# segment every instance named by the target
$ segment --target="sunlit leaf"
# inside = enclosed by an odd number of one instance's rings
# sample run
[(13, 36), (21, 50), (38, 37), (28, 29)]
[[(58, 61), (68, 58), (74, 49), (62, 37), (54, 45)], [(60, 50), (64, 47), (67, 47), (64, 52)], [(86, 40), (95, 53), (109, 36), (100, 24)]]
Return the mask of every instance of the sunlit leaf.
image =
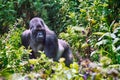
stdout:
[(94, 32), (93, 34), (102, 36), (102, 35), (106, 33), (102, 32)]
[(78, 31), (84, 31), (86, 30), (82, 27), (74, 26), (76, 27), (72, 27), (73, 30)]
[(68, 14), (70, 15), (69, 16), (70, 18), (74, 18), (75, 17), (75, 13), (73, 12)]
[(80, 12), (86, 12), (86, 10), (84, 9), (80, 9)]
[(68, 71), (63, 72), (66, 74), (66, 75), (68, 79), (69, 80), (72, 78), (72, 72), (68, 70)]
[(116, 49), (116, 51), (119, 51), (120, 53), (120, 47), (119, 45)]
[(120, 31), (120, 27), (119, 27), (115, 29), (113, 33), (119, 33)]
[(34, 64), (38, 63), (38, 60), (36, 59), (29, 59), (30, 64)]
[(115, 38), (113, 41), (113, 44), (116, 44), (120, 39), (119, 38)]
[(98, 42), (95, 44), (98, 46), (100, 46), (105, 44), (109, 41), (107, 40), (103, 40)]
[(105, 56), (100, 58), (100, 64), (101, 62), (103, 66), (104, 66), (108, 65), (112, 63), (111, 59), (108, 57)]
[(112, 38), (116, 38), (116, 36), (113, 32), (111, 35)]
[(104, 34), (97, 40), (100, 40), (104, 38), (105, 37), (111, 37), (111, 34), (108, 32)]
[(60, 57), (59, 62), (64, 62), (65, 60), (65, 58), (61, 58)]
[(74, 64), (70, 64), (71, 69), (72, 68), (76, 68), (74, 69), (79, 70), (79, 65), (75, 62), (72, 63)]
[(84, 49), (88, 47), (90, 45), (86, 43), (85, 43), (83, 44), (82, 44), (81, 48)]
[(93, 51), (90, 56), (92, 56), (98, 52), (97, 50), (95, 51)]

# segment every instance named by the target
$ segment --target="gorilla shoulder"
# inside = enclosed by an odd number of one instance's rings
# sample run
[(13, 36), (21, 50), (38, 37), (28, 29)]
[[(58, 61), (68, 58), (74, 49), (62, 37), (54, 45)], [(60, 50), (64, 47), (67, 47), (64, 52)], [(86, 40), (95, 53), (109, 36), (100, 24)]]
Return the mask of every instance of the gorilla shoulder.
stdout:
[(22, 45), (26, 47), (24, 48), (28, 48), (30, 39), (30, 30), (26, 30), (22, 33), (21, 37)]

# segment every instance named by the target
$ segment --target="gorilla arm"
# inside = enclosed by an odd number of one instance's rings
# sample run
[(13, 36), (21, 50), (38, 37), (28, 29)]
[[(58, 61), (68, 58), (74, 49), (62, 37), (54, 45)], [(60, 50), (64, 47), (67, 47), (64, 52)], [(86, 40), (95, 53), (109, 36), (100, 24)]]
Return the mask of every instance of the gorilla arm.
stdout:
[(66, 41), (59, 39), (58, 40), (59, 48), (57, 56), (58, 59), (61, 57), (65, 58), (65, 63), (68, 67), (73, 61), (73, 55), (69, 45)]
[(28, 47), (30, 43), (30, 30), (26, 30), (22, 33), (21, 37), (22, 45), (26, 47), (24, 48), (28, 48)]
[(57, 56), (58, 48), (58, 41), (57, 36), (54, 32), (49, 30), (50, 31), (46, 31), (46, 35), (45, 48), (44, 50), (46, 55), (51, 58), (53, 58), (54, 61), (57, 61), (56, 56)]

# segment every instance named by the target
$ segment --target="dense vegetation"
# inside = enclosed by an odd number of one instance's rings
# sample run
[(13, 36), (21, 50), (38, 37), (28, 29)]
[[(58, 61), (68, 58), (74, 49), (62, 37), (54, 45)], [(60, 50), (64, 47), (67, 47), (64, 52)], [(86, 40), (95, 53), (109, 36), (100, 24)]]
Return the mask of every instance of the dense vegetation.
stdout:
[[(8, 80), (42, 80), (40, 79), (47, 80), (100, 80), (104, 79), (111, 80), (116, 80), (120, 79), (120, 1), (118, 0), (14, 0), (0, 0), (0, 79), (4, 78)], [(40, 52), (41, 56), (40, 58), (36, 59), (29, 59), (29, 54), (31, 50), (26, 50), (21, 44), (21, 39), (20, 37), (22, 32), (29, 26), (28, 24), (30, 19), (34, 17), (34, 16), (38, 16), (44, 19), (46, 24), (53, 30), (57, 33), (58, 37), (67, 41), (70, 45), (72, 49), (74, 57), (74, 61), (73, 64), (71, 64), (69, 68), (65, 66), (63, 57), (58, 61), (60, 62), (55, 62), (51, 59), (49, 59), (42, 53), (44, 52)]]

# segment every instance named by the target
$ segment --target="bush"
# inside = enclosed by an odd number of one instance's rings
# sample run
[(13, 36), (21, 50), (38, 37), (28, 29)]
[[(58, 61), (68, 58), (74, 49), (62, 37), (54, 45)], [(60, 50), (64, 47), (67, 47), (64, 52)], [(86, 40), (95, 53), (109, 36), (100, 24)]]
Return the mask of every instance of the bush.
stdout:
[(96, 47), (98, 47), (98, 51), (97, 49), (95, 52), (94, 51), (92, 55), (96, 53), (98, 53), (102, 56), (107, 56), (107, 57), (111, 58), (112, 62), (115, 64), (120, 64), (120, 53), (119, 55), (120, 51), (120, 50), (119, 46), (120, 48), (119, 44), (120, 46), (119, 40), (119, 35), (118, 34), (120, 33), (119, 30), (120, 32), (120, 27), (116, 28), (112, 33), (108, 32), (104, 33), (98, 40), (100, 40), (96, 43)]
[[(98, 0), (84, 0), (86, 1), (80, 0), (35, 0), (37, 1), (31, 0), (19, 0), (15, 1), (9, 0), (10, 1), (2, 0), (0, 2), (0, 19), (1, 17), (0, 24), (1, 28), (0, 29), (0, 33), (2, 33), (0, 41), (0, 79), (2, 75), (3, 76), (8, 79), (36, 79), (34, 80), (41, 79), (50, 79), (55, 80), (59, 78), (65, 80), (72, 80), (95, 79), (97, 80), (106, 79), (110, 80), (115, 79), (119, 79), (120, 77), (119, 71), (120, 65), (119, 67), (120, 61), (120, 48), (119, 44), (120, 40), (119, 41), (120, 34), (119, 36), (120, 30), (119, 26), (120, 24), (119, 19), (120, 15), (119, 14), (120, 10), (119, 4), (120, 4), (119, 0), (112, 1), (110, 0), (106, 0), (102, 1)], [(32, 50), (27, 50), (22, 46), (21, 45), (21, 40), (20, 36), (24, 29), (23, 27), (27, 27), (28, 29), (28, 23), (30, 19), (35, 16), (38, 16), (43, 18), (48, 26), (58, 34), (60, 33), (59, 38), (61, 38), (67, 41), (70, 45), (73, 51), (74, 56), (76, 61), (71, 64), (69, 68), (65, 66), (64, 61), (64, 59), (60, 59), (59, 62), (55, 62), (51, 59), (49, 59), (45, 56), (43, 52), (40, 52), (41, 56), (39, 58), (35, 59), (29, 59), (29, 54)]]

